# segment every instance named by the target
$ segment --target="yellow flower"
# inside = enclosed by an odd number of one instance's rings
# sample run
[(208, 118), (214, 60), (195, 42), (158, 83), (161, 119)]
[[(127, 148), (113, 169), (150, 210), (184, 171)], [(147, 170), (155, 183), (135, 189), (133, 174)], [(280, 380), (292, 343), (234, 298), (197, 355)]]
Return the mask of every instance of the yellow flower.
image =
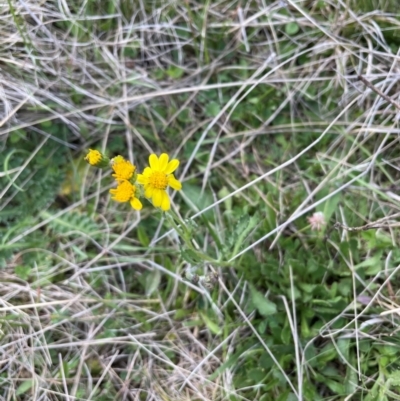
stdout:
[(166, 190), (168, 186), (176, 190), (180, 190), (182, 188), (182, 184), (176, 179), (172, 173), (176, 170), (179, 165), (179, 161), (176, 159), (169, 161), (169, 156), (163, 152), (159, 158), (154, 154), (150, 154), (149, 161), (150, 167), (146, 167), (142, 174), (138, 174), (137, 181), (144, 186), (145, 196), (148, 198), (152, 198), (153, 205), (156, 207), (161, 207), (162, 211), (166, 211), (170, 209), (170, 201)]
[(134, 175), (136, 168), (133, 164), (126, 160), (121, 156), (117, 156), (111, 160), (111, 166), (114, 171), (113, 177), (118, 181), (126, 180), (130, 180)]
[(107, 167), (109, 163), (109, 159), (103, 154), (97, 150), (95, 150), (89, 149), (89, 151), (85, 157), (85, 161), (87, 161), (90, 165), (102, 168)]
[(115, 163), (118, 163), (125, 160), (123, 156), (119, 155), (111, 159), (111, 163), (110, 163), (111, 165)]
[(109, 190), (111, 195), (112, 195), (112, 199), (119, 202), (127, 202), (129, 201), (133, 209), (138, 210), (142, 210), (142, 204), (140, 200), (136, 196), (136, 186), (132, 184), (128, 181), (124, 180), (119, 182), (117, 188)]

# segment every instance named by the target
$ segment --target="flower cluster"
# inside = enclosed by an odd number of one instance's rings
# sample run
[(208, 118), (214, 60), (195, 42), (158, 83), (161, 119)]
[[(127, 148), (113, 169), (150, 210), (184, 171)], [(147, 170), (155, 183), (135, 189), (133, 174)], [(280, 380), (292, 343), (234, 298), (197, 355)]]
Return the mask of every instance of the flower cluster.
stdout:
[(141, 210), (143, 205), (140, 199), (143, 193), (146, 198), (151, 199), (154, 206), (165, 211), (170, 210), (170, 200), (166, 189), (170, 187), (175, 190), (181, 190), (182, 184), (176, 179), (172, 173), (176, 170), (179, 165), (178, 159), (169, 160), (169, 156), (163, 152), (158, 158), (156, 154), (151, 154), (149, 158), (149, 167), (145, 168), (142, 174), (136, 174), (136, 166), (122, 156), (118, 155), (110, 160), (99, 151), (90, 149), (85, 159), (90, 165), (102, 168), (111, 167), (114, 173), (113, 176), (117, 184), (117, 188), (109, 190), (113, 200), (120, 202), (129, 202), (133, 209), (137, 210)]
[(311, 230), (321, 231), (322, 229), (326, 224), (325, 217), (323, 213), (321, 212), (316, 212), (311, 216), (307, 218), (307, 219), (310, 224)]

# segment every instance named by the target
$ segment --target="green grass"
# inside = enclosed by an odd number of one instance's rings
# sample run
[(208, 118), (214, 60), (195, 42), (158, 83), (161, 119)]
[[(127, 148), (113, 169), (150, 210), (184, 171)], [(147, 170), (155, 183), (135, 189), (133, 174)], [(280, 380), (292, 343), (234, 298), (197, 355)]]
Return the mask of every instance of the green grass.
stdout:
[[(147, 1), (121, 2), (108, 0), (81, 2), (8, 2), (3, 11), (1, 60), (3, 113), (1, 117), (0, 194), (0, 400), (133, 400), (194, 401), (400, 400), (398, 307), (400, 250), (396, 213), (399, 213), (398, 110), (357, 79), (359, 73), (396, 101), (399, 89), (397, 69), (400, 17), (396, 2), (375, 0), (334, 2), (316, 1), (278, 3), (267, 1)], [(167, 153), (181, 161), (177, 174), (184, 188), (173, 196), (173, 209), (186, 221), (196, 252), (187, 248), (167, 218), (143, 199), (144, 209), (139, 213), (110, 199), (111, 173), (88, 166), (82, 159), (89, 148), (101, 149), (111, 157), (121, 154), (143, 169), (150, 153)], [(308, 218), (321, 211), (327, 220), (321, 231), (311, 230)], [(354, 231), (334, 227), (335, 223), (354, 228), (385, 217), (379, 228)], [(204, 255), (221, 263), (204, 262)]]

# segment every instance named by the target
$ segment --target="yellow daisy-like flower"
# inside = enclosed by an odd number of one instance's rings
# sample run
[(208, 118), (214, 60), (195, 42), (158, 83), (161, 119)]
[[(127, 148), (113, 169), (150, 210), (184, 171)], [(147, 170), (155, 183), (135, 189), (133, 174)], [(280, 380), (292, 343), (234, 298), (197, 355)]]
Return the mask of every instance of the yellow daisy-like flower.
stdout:
[(169, 156), (163, 152), (159, 158), (154, 154), (150, 154), (149, 161), (150, 167), (146, 167), (142, 174), (138, 174), (137, 181), (144, 186), (145, 196), (152, 199), (153, 205), (156, 207), (160, 207), (164, 211), (170, 210), (170, 202), (168, 194), (166, 190), (168, 186), (176, 190), (181, 190), (182, 184), (176, 179), (172, 173), (176, 170), (179, 165), (179, 161), (176, 159), (169, 161)]
[(111, 195), (112, 195), (112, 199), (119, 202), (127, 202), (129, 201), (133, 209), (138, 210), (142, 210), (142, 204), (140, 200), (136, 196), (136, 190), (137, 190), (136, 186), (132, 184), (128, 181), (124, 180), (124, 181), (119, 182), (117, 188), (109, 190)]
[(111, 160), (111, 166), (114, 172), (113, 177), (118, 181), (126, 180), (130, 180), (134, 175), (136, 168), (133, 164), (126, 160), (121, 156), (117, 156)]
[(103, 154), (99, 151), (97, 150), (89, 149), (89, 151), (85, 157), (84, 160), (88, 162), (89, 164), (93, 166), (102, 168), (107, 166), (109, 162), (109, 159)]

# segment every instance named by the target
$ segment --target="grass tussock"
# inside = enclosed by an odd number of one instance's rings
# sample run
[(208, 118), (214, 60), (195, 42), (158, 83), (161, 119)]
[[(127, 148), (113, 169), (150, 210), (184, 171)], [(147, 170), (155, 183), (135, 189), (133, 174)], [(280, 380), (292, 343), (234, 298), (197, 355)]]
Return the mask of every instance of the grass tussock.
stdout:
[[(9, 1), (1, 5), (0, 87), (2, 103), (0, 122), (0, 400), (79, 400), (270, 401), (363, 399), (367, 401), (399, 399), (399, 241), (399, 74), (400, 16), (396, 0), (339, 1), (132, 1), (95, 0), (84, 2)], [(177, 175), (184, 188), (172, 196), (172, 209), (186, 222), (193, 246), (220, 264), (198, 260), (195, 252), (186, 252), (179, 232), (164, 215), (147, 203), (141, 212), (110, 200), (111, 173), (88, 166), (82, 158), (90, 147), (113, 157), (119, 153), (139, 166), (146, 166), (149, 153), (166, 153), (181, 160)]]

